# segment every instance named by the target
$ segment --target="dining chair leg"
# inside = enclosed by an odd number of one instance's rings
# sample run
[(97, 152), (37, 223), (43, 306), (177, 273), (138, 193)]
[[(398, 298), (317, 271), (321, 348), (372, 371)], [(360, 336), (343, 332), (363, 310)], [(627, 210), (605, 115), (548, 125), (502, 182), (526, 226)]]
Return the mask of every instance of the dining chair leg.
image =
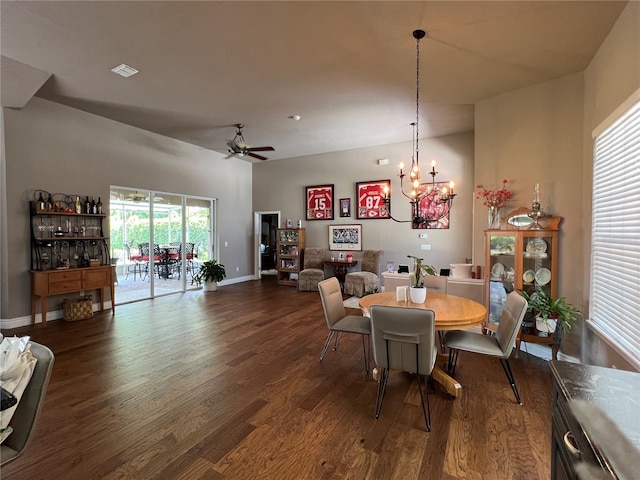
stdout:
[[(422, 410), (426, 428), (429, 433), (431, 429), (430, 416), (430, 409), (429, 396), (427, 388), (427, 378), (424, 379), (424, 395), (422, 388), (421, 375), (416, 373), (418, 388), (420, 394)], [(426, 410), (425, 407), (425, 396), (426, 398)]]
[(518, 404), (522, 405), (518, 390), (516, 385), (514, 377), (509, 364), (508, 359), (500, 359), (501, 364), (506, 375), (511, 385), (512, 390)]
[(370, 356), (371, 346), (369, 340), (370, 335), (364, 335), (363, 333), (362, 338), (363, 348), (363, 352), (365, 371), (368, 375), (369, 372), (370, 362)]
[(342, 332), (337, 332), (336, 339), (333, 349), (334, 351), (337, 350), (338, 347), (342, 336)]
[(428, 377), (428, 381), (431, 391), (431, 393), (435, 393), (435, 382), (432, 374), (431, 373)]
[(447, 371), (450, 376), (454, 376), (455, 374), (455, 369), (457, 364), (458, 354), (458, 350), (450, 348), (449, 352), (449, 356), (447, 366)]
[(376, 399), (375, 418), (378, 419), (380, 415), (385, 392), (388, 379), (389, 375), (389, 369), (382, 367), (381, 372), (380, 378), (378, 381), (377, 395)]
[[(415, 345), (416, 355), (416, 373), (418, 388), (420, 394), (422, 410), (426, 428), (429, 433), (431, 428), (430, 419), (430, 408), (427, 388), (426, 379), (424, 381), (424, 395), (423, 394), (421, 380), (421, 376), (419, 372), (419, 345), (417, 344)], [(425, 395), (427, 399), (427, 407), (425, 411), (425, 404), (424, 397)]]
[(142, 280), (144, 280), (148, 277), (149, 273), (149, 263), (146, 263), (144, 266), (144, 276), (143, 278), (141, 273), (141, 276)]
[(320, 361), (322, 361), (326, 354), (329, 346), (333, 337), (335, 333), (335, 331), (330, 331), (324, 346), (320, 357)]
[(443, 355), (446, 353), (446, 349), (444, 339), (444, 333), (442, 330), (438, 330), (437, 333), (439, 338), (440, 350)]

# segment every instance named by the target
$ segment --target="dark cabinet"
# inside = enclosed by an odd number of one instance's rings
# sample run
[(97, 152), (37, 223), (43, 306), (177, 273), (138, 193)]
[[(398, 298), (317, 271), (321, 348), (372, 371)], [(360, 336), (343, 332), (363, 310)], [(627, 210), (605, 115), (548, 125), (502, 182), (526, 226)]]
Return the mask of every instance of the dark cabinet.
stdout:
[(554, 381), (552, 427), (551, 480), (577, 480), (575, 466), (580, 462), (584, 462), (602, 471), (604, 478), (617, 478), (615, 469), (601, 449), (600, 439), (594, 438), (588, 427), (577, 421), (570, 409), (570, 403), (573, 399), (586, 401), (598, 408), (611, 419), (622, 434), (640, 449), (640, 428), (636, 420), (640, 411), (640, 374), (631, 372), (566, 362), (552, 361), (550, 365)]

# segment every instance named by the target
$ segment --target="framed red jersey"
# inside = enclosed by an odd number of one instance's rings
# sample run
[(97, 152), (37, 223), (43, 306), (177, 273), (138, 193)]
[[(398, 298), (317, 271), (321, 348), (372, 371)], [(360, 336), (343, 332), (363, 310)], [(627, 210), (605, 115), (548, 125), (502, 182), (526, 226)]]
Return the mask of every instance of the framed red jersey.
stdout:
[(390, 206), (385, 202), (385, 198), (390, 190), (390, 180), (376, 180), (378, 181), (358, 182), (356, 185), (356, 219), (386, 219), (390, 218)]
[(306, 220), (334, 220), (334, 184), (329, 185), (311, 186), (305, 187), (306, 195)]

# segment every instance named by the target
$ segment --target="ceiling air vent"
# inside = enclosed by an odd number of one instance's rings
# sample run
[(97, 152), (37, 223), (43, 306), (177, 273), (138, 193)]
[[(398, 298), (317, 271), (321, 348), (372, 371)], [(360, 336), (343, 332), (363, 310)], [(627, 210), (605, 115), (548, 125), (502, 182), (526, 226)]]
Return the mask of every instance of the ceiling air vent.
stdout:
[(137, 73), (139, 71), (132, 67), (125, 64), (121, 64), (121, 65), (115, 67), (111, 69), (111, 71), (124, 77), (127, 78)]

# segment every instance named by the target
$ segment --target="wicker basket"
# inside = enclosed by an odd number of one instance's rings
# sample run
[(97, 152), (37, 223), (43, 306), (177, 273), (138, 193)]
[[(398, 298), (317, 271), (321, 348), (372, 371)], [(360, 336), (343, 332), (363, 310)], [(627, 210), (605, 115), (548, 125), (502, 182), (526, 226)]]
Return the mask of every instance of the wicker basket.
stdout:
[(63, 319), (66, 321), (72, 321), (85, 320), (93, 317), (92, 302), (92, 296), (88, 295), (77, 299), (63, 299)]

